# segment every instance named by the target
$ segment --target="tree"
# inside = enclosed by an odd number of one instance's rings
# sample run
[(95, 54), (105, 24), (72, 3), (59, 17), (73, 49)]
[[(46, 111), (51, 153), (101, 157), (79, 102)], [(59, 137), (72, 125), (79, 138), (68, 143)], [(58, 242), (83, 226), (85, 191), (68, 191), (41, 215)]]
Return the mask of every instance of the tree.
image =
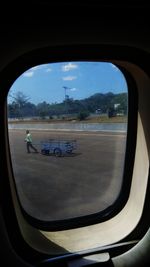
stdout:
[(80, 121), (83, 120), (84, 120), (89, 116), (89, 112), (87, 111), (80, 111), (77, 117)]
[(29, 98), (29, 97), (25, 95), (20, 91), (19, 91), (17, 92), (15, 93), (17, 94), (11, 95), (13, 94), (9, 94), (9, 97), (13, 99), (12, 105), (13, 111), (13, 113), (17, 115), (18, 118), (23, 118), (23, 109), (28, 102)]
[(49, 104), (44, 101), (43, 102), (38, 104), (37, 107), (37, 111), (39, 115), (42, 119), (45, 119), (45, 117), (51, 115), (50, 112)]

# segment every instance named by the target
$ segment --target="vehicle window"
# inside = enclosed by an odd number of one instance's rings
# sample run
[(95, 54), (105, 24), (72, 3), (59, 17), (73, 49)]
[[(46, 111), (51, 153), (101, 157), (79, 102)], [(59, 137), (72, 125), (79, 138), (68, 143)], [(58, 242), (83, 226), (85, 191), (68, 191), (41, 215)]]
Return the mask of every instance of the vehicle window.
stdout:
[(59, 63), (53, 63), (34, 66), (25, 72), (15, 81), (11, 87), (7, 98), (9, 139), (11, 156), (14, 176), (17, 191), (20, 202), (23, 208), (28, 214), (37, 219), (44, 221), (51, 221), (68, 219), (97, 213), (104, 210), (113, 204), (118, 197), (122, 186), (126, 146), (128, 111), (128, 90), (125, 78), (122, 72), (114, 64), (103, 62), (63, 62)]

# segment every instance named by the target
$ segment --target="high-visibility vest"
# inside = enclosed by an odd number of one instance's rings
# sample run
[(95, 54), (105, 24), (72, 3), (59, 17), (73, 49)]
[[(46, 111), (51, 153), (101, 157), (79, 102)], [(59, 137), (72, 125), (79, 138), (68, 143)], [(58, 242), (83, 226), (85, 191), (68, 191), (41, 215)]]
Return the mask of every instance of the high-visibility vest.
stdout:
[(32, 142), (32, 138), (30, 133), (29, 132), (26, 136), (25, 141), (28, 142)]

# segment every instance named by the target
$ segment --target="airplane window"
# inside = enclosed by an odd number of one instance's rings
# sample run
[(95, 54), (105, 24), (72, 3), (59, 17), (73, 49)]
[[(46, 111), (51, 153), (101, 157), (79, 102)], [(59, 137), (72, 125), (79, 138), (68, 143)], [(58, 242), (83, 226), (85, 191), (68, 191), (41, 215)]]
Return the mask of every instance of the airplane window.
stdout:
[(93, 214), (103, 211), (112, 205), (118, 198), (123, 182), (123, 178), (127, 133), (128, 111), (128, 90), (125, 78), (123, 74), (118, 67), (111, 63), (103, 62), (63, 62), (57, 63), (44, 64), (32, 67), (21, 75), (12, 85), (8, 94), (7, 100), (9, 143), (15, 183), (19, 200), (22, 207), (29, 215), (39, 220), (51, 222), (56, 221), (70, 219)]

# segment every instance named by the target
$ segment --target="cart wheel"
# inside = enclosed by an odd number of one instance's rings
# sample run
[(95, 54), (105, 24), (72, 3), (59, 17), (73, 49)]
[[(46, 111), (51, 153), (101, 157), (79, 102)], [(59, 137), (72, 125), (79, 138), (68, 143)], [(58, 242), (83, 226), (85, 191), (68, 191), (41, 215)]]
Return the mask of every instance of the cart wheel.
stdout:
[(60, 148), (56, 148), (54, 151), (54, 155), (57, 157), (60, 157), (62, 154), (62, 152)]
[(49, 155), (49, 150), (43, 149), (41, 150), (41, 154), (45, 155)]
[(43, 149), (41, 149), (41, 154), (45, 154), (45, 150)]

